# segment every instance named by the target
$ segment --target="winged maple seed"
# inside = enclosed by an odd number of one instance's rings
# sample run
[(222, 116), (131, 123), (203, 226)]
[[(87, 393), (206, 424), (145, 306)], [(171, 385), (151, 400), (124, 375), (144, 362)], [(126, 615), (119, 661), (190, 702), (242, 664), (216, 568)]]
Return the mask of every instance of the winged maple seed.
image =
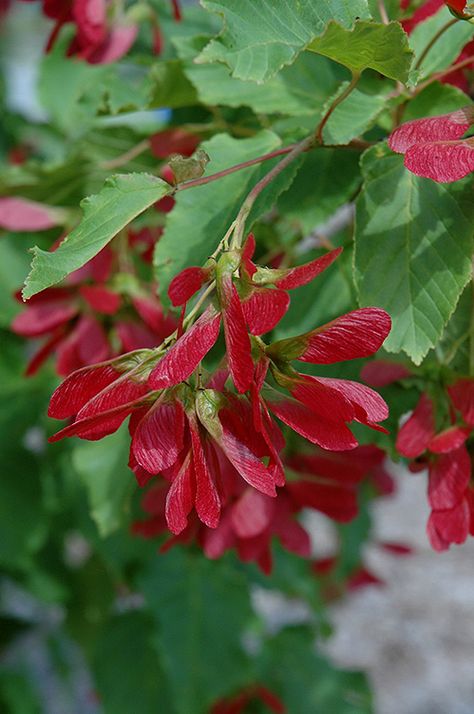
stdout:
[[(131, 266), (122, 285), (114, 277), (114, 267), (118, 260), (116, 243), (111, 243), (80, 269), (70, 274), (61, 286), (49, 288), (36, 295), (25, 307), (18, 292), (16, 297), (25, 309), (14, 318), (11, 327), (13, 332), (29, 339), (45, 338), (38, 350), (33, 353), (25, 370), (28, 376), (35, 374), (52, 353), (56, 355), (56, 370), (59, 375), (65, 376), (82, 367), (106, 360), (112, 356), (142, 348), (153, 347), (176, 329), (177, 323), (173, 316), (165, 315), (159, 301), (150, 291), (150, 286), (140, 281)], [(129, 231), (126, 237), (128, 254), (142, 264), (152, 258), (150, 254), (161, 234), (160, 229), (143, 229), (138, 232)]]
[(471, 0), (444, 0), (445, 5), (449, 8), (454, 15), (460, 19), (467, 20), (471, 20), (474, 16), (474, 2)]
[[(472, 448), (468, 441), (474, 428), (474, 378), (459, 378), (446, 387), (442, 385), (436, 394), (433, 390), (434, 386), (430, 381), (429, 392), (422, 393), (417, 405), (399, 430), (396, 441), (396, 448), (401, 455), (410, 460), (409, 467), (412, 472), (428, 470), (428, 500), (431, 511), (427, 526), (427, 532), (433, 548), (439, 551), (446, 550), (453, 543), (462, 544), (469, 534), (474, 534), (474, 484), (472, 480)], [(362, 377), (371, 384), (381, 386), (412, 376), (404, 366), (377, 360), (362, 370)]]
[(456, 181), (466, 176), (474, 170), (474, 138), (461, 139), (474, 122), (474, 106), (469, 106), (446, 114), (409, 121), (398, 127), (389, 137), (389, 145), (392, 150), (405, 155), (404, 163), (409, 170), (417, 175), (429, 178), (438, 182), (451, 182)]
[[(261, 338), (285, 315), (289, 305), (288, 291), (306, 284), (330, 266), (342, 249), (336, 249), (306, 264), (290, 269), (267, 269), (252, 262), (256, 242), (250, 235), (242, 249), (224, 250), (218, 259), (210, 259), (204, 267), (190, 267), (178, 274), (169, 286), (171, 303), (184, 309), (177, 330), (158, 348), (138, 351), (74, 372), (58, 388), (51, 399), (49, 415), (56, 418), (74, 418), (71, 423), (51, 438), (52, 442), (72, 434), (93, 441), (113, 432), (130, 415), (130, 466), (142, 486), (158, 474), (166, 485), (165, 516), (168, 527), (175, 535), (187, 531), (191, 511), (209, 529), (226, 523), (229, 501), (239, 499), (237, 536), (248, 533), (244, 515), (247, 503), (255, 504), (266, 530), (276, 528), (298, 553), (309, 549), (307, 537), (292, 519), (293, 510), (286, 493), (274, 506), (270, 505), (286, 482), (281, 456), (285, 441), (273, 415), (314, 445), (333, 451), (354, 449), (358, 443), (347, 424), (356, 421), (376, 430), (389, 413), (383, 399), (370, 388), (352, 381), (315, 377), (298, 373), (291, 364), (295, 361), (328, 364), (372, 355), (379, 349), (390, 330), (391, 321), (385, 310), (363, 307), (304, 334), (268, 344)], [(222, 330), (225, 347), (225, 363), (212, 375), (205, 378), (201, 362), (215, 345)], [(183, 319), (187, 303), (199, 289), (203, 292), (191, 312)], [(217, 535), (211, 550), (222, 548)]]
[[(137, 39), (139, 27), (135, 17), (136, 12), (132, 8), (128, 13), (124, 12), (123, 3), (112, 0), (40, 0), (44, 14), (55, 22), (47, 43), (46, 51), (50, 51), (55, 44), (63, 26), (69, 23), (75, 25), (75, 32), (68, 49), (68, 55), (77, 57), (91, 64), (108, 64), (116, 61), (125, 56)], [(156, 13), (146, 6), (139, 9), (139, 17), (149, 18), (152, 24), (153, 38), (153, 47), (157, 55), (161, 52), (162, 40)], [(171, 0), (171, 8), (174, 19), (179, 22), (182, 18), (179, 0)], [(37, 2), (38, 0), (23, 0), (23, 2)]]
[(447, 396), (451, 406), (448, 420), (441, 429), (435, 427), (439, 417), (433, 399), (426, 393), (422, 395), (416, 408), (400, 430), (397, 438), (396, 447), (401, 454), (413, 460), (410, 468), (415, 471), (427, 467), (429, 476), (428, 487), (428, 500), (432, 511), (426, 528), (432, 545), (438, 551), (447, 549), (451, 543), (463, 543), (469, 534), (474, 534), (474, 489), (471, 479), (472, 463), (466, 443), (474, 427), (474, 379), (461, 379), (447, 389)]

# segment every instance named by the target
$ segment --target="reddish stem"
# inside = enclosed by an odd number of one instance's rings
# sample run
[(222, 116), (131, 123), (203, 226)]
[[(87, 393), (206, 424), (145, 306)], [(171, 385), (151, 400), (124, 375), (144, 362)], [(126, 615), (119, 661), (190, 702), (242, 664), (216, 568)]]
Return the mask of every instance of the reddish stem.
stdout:
[(172, 4), (173, 14), (175, 21), (180, 22), (182, 19), (182, 13), (181, 8), (179, 2), (179, 0), (171, 0)]
[(265, 161), (291, 152), (295, 148), (296, 144), (293, 144), (286, 147), (273, 151), (250, 160), (246, 161), (210, 175), (196, 179), (190, 180), (182, 183), (177, 186), (177, 190), (183, 190), (206, 184), (235, 172)]

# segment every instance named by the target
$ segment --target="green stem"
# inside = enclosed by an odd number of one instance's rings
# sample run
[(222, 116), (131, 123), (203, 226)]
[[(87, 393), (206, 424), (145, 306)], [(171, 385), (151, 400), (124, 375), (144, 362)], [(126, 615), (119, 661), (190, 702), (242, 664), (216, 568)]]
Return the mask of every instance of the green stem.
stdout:
[[(180, 191), (196, 187), (210, 183), (233, 173), (282, 155), (289, 154), (298, 144), (292, 144), (288, 146), (262, 155), (250, 160), (235, 165), (223, 170), (210, 175), (187, 181), (178, 184), (175, 190)], [(369, 142), (362, 139), (354, 139), (346, 145), (338, 145), (324, 144), (325, 148), (357, 150), (363, 151), (373, 145), (375, 142)]]
[(193, 319), (209, 295), (212, 293), (216, 286), (216, 282), (217, 281), (213, 280), (204, 291), (190, 312), (186, 317), (183, 322), (183, 327), (187, 327)]

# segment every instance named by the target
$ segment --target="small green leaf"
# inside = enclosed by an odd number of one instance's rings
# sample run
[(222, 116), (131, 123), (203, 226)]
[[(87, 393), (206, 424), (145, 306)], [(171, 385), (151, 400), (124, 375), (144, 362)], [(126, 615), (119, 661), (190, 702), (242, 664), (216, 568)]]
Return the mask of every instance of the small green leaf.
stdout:
[(386, 147), (379, 145), (365, 153), (362, 165), (365, 183), (357, 204), (356, 226), (355, 277), (361, 305), (384, 307), (393, 319), (393, 329), (383, 345), (388, 352), (404, 351), (418, 365), (430, 349), (437, 344), (466, 284), (470, 280), (474, 213), (472, 203), (465, 203), (466, 195), (470, 195), (470, 186), (464, 182), (450, 186), (436, 183), (428, 179), (415, 176), (403, 167), (403, 157), (393, 154)]
[(107, 245), (113, 237), (137, 216), (155, 202), (172, 191), (172, 187), (163, 180), (147, 174), (130, 174), (126, 175), (116, 175), (108, 179), (99, 194), (85, 199), (81, 204), (84, 210), (83, 219), (54, 252), (43, 251), (36, 246), (33, 250), (34, 254), (31, 271), (26, 281), (22, 296), (26, 299), (65, 278), (68, 274), (81, 267)]
[(288, 2), (284, 0), (259, 0), (257, 4), (251, 0), (202, 0), (203, 6), (210, 11), (222, 15), (224, 22), (224, 28), (220, 35), (206, 46), (199, 57), (198, 62), (223, 62), (229, 66), (234, 77), (245, 80), (264, 82), (284, 66), (292, 63), (300, 52), (316, 37), (324, 32), (329, 21), (333, 20), (348, 28), (359, 18), (368, 19), (370, 16), (366, 0), (326, 0), (322, 3), (311, 0), (300, 0), (296, 2)]
[(134, 476), (127, 466), (129, 445), (129, 440), (126, 428), (122, 428), (114, 434), (98, 442), (81, 442), (74, 449), (72, 457), (74, 467), (81, 478), (87, 490), (91, 509), (91, 515), (97, 526), (102, 537), (106, 537), (123, 525), (124, 520), (128, 512), (130, 495), (134, 487)]
[(361, 21), (356, 23), (352, 29), (346, 29), (335, 22), (331, 22), (322, 36), (315, 39), (307, 46), (308, 50), (324, 55), (356, 72), (361, 72), (366, 69), (372, 69), (392, 79), (407, 82), (413, 55), (408, 44), (408, 37), (398, 22), (391, 22), (387, 25), (379, 23)]
[(198, 149), (192, 157), (185, 157), (179, 154), (172, 155), (168, 162), (173, 172), (176, 183), (180, 183), (189, 180), (199, 178), (203, 175), (206, 167), (210, 159), (207, 153), (201, 149)]

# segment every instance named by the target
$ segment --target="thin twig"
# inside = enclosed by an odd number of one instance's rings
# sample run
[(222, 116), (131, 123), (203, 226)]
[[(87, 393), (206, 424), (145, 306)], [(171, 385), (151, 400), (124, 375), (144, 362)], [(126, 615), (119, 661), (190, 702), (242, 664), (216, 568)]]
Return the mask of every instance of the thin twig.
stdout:
[(113, 159), (107, 161), (103, 161), (100, 165), (100, 168), (106, 170), (112, 170), (126, 164), (130, 161), (136, 158), (150, 148), (150, 144), (149, 139), (145, 139), (121, 155)]
[(242, 242), (246, 220), (256, 200), (260, 194), (273, 180), (278, 175), (300, 155), (305, 152), (313, 146), (315, 142), (315, 137), (311, 135), (295, 145), (287, 156), (274, 166), (252, 189), (243, 203), (236, 219), (236, 225), (231, 244), (232, 248), (241, 248)]
[(354, 71), (352, 74), (352, 79), (344, 91), (337, 97), (335, 99), (323, 117), (318, 126), (315, 133), (316, 143), (321, 145), (323, 142), (323, 131), (327, 123), (337, 106), (343, 102), (355, 88), (360, 77), (360, 73)]
[(452, 18), (444, 25), (438, 30), (428, 43), (422, 52), (417, 61), (413, 69), (419, 69), (421, 66), (424, 60), (432, 48), (444, 33), (448, 30), (455, 24), (458, 22), (458, 18)]
[[(233, 173), (282, 155), (289, 154), (298, 144), (292, 144), (288, 146), (235, 165), (221, 171), (196, 179), (183, 182), (177, 185), (175, 190), (180, 191), (210, 183)], [(322, 148), (331, 148), (348, 150), (359, 150), (363, 151), (372, 146), (375, 142), (369, 142), (362, 139), (354, 139), (347, 144), (342, 145), (324, 144)]]
[(216, 282), (217, 281), (213, 280), (204, 291), (201, 295), (196, 303), (190, 312), (186, 317), (183, 322), (183, 327), (187, 327), (190, 323), (201, 307), (207, 298), (213, 291), (216, 286)]
[(458, 70), (462, 69), (470, 64), (474, 63), (474, 55), (470, 55), (470, 56), (458, 62), (444, 70), (437, 72), (424, 82), (417, 86), (414, 92), (414, 96), (419, 93), (428, 86), (434, 82), (439, 80)]
[(206, 184), (235, 172), (279, 156), (290, 153), (297, 144), (293, 144), (268, 153), (247, 161), (240, 163), (218, 172), (197, 179), (193, 179), (179, 184), (178, 185), (176, 190), (180, 191)]
[(385, 5), (384, 0), (378, 0), (378, 7), (381, 18), (383, 24), (388, 25), (390, 21), (388, 15)]

